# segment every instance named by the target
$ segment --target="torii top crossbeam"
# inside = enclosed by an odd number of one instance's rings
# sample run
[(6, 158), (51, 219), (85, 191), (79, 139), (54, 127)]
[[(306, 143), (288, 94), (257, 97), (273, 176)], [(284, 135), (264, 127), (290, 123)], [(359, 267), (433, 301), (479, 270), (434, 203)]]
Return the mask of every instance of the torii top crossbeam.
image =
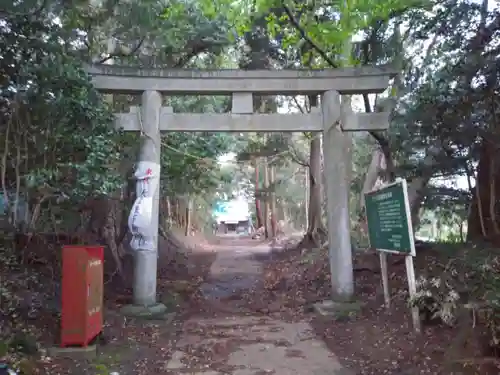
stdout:
[(170, 94), (189, 95), (228, 95), (240, 92), (248, 92), (269, 95), (316, 95), (333, 89), (341, 94), (349, 94), (380, 93), (386, 89), (390, 80), (397, 73), (389, 66), (344, 68), (338, 69), (310, 70), (200, 70), (174, 69), (154, 69), (116, 66), (112, 65), (92, 65), (87, 68), (87, 72), (92, 76), (92, 82), (99, 91), (110, 93), (139, 93), (148, 90), (152, 90)]

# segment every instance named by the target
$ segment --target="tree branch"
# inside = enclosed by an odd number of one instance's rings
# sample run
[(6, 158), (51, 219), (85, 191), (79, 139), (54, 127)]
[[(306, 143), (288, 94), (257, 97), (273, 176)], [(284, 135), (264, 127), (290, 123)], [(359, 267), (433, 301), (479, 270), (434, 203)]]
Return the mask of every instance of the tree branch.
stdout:
[(496, 32), (500, 30), (500, 13), (498, 13), (494, 19), (489, 24), (480, 27), (474, 37), (469, 40), (466, 47), (467, 53), (460, 59), (453, 69), (457, 72), (457, 75), (462, 75), (469, 83), (472, 79), (483, 66), (483, 59), (479, 58), (486, 47), (492, 40)]
[(292, 99), (297, 108), (299, 109), (302, 114), (306, 113), (306, 109), (303, 108), (298, 101), (297, 97), (295, 96), (293, 96)]
[(281, 0), (281, 4), (283, 9), (285, 13), (288, 17), (291, 24), (297, 30), (301, 36), (332, 68), (338, 68), (338, 64), (335, 63), (319, 45), (310, 38), (302, 26), (300, 25), (299, 20), (296, 19), (289, 7), (285, 4), (284, 0)]
[(306, 160), (304, 156), (300, 154), (293, 144), (289, 144), (289, 154), (292, 160), (293, 161), (300, 166), (309, 168), (311, 166), (310, 165)]
[(114, 58), (121, 57), (126, 57), (134, 55), (141, 47), (145, 41), (146, 37), (143, 37), (135, 47), (129, 51), (126, 52), (121, 49), (119, 49), (113, 53), (110, 54), (106, 57), (98, 61), (98, 64), (103, 64), (107, 61)]
[(189, 44), (186, 52), (185, 50), (185, 55), (181, 57), (174, 63), (173, 68), (181, 68), (185, 66), (189, 61), (200, 54), (208, 51), (212, 48), (220, 46), (225, 46), (225, 42), (221, 42), (213, 41), (209, 42), (203, 39), (194, 40), (190, 47)]
[(209, 46), (206, 44), (201, 43), (197, 43), (183, 56), (178, 59), (173, 66), (175, 68), (181, 68), (185, 66), (191, 59), (204, 52), (208, 50)]

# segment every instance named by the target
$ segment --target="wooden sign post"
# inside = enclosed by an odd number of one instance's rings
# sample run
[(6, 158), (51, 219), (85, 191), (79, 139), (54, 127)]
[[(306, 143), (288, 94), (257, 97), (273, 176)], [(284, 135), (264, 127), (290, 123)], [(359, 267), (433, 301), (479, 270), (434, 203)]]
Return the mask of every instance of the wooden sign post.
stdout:
[[(365, 194), (365, 203), (370, 245), (379, 252), (385, 304), (388, 309), (390, 305), (390, 298), (387, 261), (388, 253), (400, 254), (405, 256), (406, 271), (408, 282), (410, 298), (413, 298), (416, 293), (416, 282), (413, 259), (416, 254), (415, 249), (410, 207), (408, 197), (406, 180), (398, 179), (393, 183), (389, 184)], [(420, 320), (418, 308), (414, 307), (412, 311), (412, 318), (415, 331), (420, 332)]]

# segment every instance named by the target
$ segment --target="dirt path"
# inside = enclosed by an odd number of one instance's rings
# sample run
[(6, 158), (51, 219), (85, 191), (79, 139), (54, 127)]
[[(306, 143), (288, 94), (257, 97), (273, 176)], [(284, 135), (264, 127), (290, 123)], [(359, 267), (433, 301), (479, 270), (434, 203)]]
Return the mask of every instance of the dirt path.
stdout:
[[(168, 268), (159, 268), (158, 288), (159, 300), (172, 308), (172, 320), (148, 321), (126, 318), (119, 311), (119, 306), (129, 301), (109, 294), (107, 298), (104, 331), (108, 343), (99, 346), (97, 358), (68, 360), (45, 357), (41, 364), (41, 374), (110, 375), (143, 375), (155, 373), (167, 375), (181, 374), (200, 375), (344, 375), (353, 373), (342, 368), (338, 360), (315, 333), (309, 322), (295, 318), (292, 322), (282, 317), (264, 301), (259, 301), (261, 283), (263, 279), (263, 264), (258, 259), (270, 251), (269, 245), (252, 240), (218, 236), (212, 244), (217, 254), (209, 250), (190, 254), (188, 264), (183, 267), (184, 271), (194, 267), (197, 271), (181, 277)], [(263, 303), (265, 308), (257, 307)]]
[(349, 374), (348, 370), (342, 369), (337, 359), (315, 335), (310, 325), (306, 322), (290, 323), (273, 316), (259, 315), (239, 307), (237, 301), (242, 293), (254, 287), (262, 275), (261, 263), (255, 260), (255, 254), (269, 252), (268, 246), (256, 246), (249, 241), (230, 239), (221, 239), (217, 249), (217, 257), (210, 270), (210, 278), (201, 286), (206, 302), (204, 308), (192, 316), (183, 325), (180, 338), (175, 345), (171, 358), (167, 361), (163, 370), (168, 374), (219, 375), (225, 374), (240, 375), (289, 374), (334, 375)]

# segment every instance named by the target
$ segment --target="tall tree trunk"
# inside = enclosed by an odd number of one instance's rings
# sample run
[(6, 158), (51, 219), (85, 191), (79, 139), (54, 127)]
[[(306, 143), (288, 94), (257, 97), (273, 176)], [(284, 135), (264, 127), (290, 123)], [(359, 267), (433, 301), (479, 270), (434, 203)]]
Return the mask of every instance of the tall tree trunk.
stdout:
[(272, 164), (269, 168), (270, 177), (269, 175), (270, 185), (272, 189), (270, 193), (270, 213), (271, 227), (272, 237), (276, 237), (277, 233), (277, 221), (276, 204), (275, 181), (275, 166), (273, 165)]
[(408, 198), (410, 206), (410, 211), (412, 222), (412, 226), (414, 231), (416, 232), (420, 226), (421, 212), (422, 203), (424, 198), (424, 190), (427, 186), (431, 178), (427, 175), (428, 176), (417, 177), (411, 180), (408, 185)]
[(192, 204), (192, 200), (189, 198), (191, 197), (186, 197), (185, 214), (185, 219), (186, 217), (185, 224), (185, 236), (189, 236), (190, 234), (191, 228), (192, 210), (191, 208)]
[(322, 201), (321, 178), (321, 140), (318, 136), (311, 140), (310, 145), (309, 168), (309, 201), (308, 222), (307, 232), (306, 236), (313, 240), (319, 230), (324, 232), (322, 221)]
[(255, 164), (255, 195), (254, 193), (255, 199), (256, 219), (257, 229), (262, 227), (263, 225), (263, 220), (261, 204), (261, 199), (259, 195), (260, 191), (260, 178), (259, 174), (260, 170), (259, 160), (257, 157), (254, 162)]
[(305, 188), (304, 209), (304, 213), (305, 223), (301, 221), (301, 227), (305, 226), (307, 230), (307, 228), (309, 224), (309, 210), (310, 202), (309, 204), (310, 192), (310, 183), (309, 168), (305, 168), (304, 180)]
[(281, 200), (277, 201), (277, 220), (284, 220), (286, 223), (288, 220), (287, 213), (285, 203), (282, 201), (284, 200)]
[(264, 177), (264, 189), (265, 193), (264, 208), (264, 215), (263, 219), (264, 223), (263, 223), (265, 231), (265, 238), (269, 238), (270, 234), (269, 217), (270, 212), (269, 197), (269, 180), (268, 161), (266, 156), (263, 160), (264, 160), (264, 171), (263, 169)]
[(101, 198), (92, 199), (88, 206), (91, 213), (88, 225), (88, 230), (96, 236), (98, 242), (104, 243), (111, 254), (116, 264), (116, 269), (119, 276), (125, 281), (125, 275), (123, 271), (122, 256), (120, 249), (121, 242), (125, 236), (121, 237), (120, 229), (124, 220), (127, 220), (127, 216), (125, 216), (122, 208), (123, 201), (119, 199)]
[(492, 242), (497, 245), (500, 244), (500, 232), (499, 227), (500, 211), (497, 204), (498, 197), (500, 196), (500, 174), (497, 173), (498, 157), (494, 143), (487, 140), (483, 140), (476, 177), (476, 184), (471, 193), (473, 197), (469, 213), (467, 239), (469, 241), (485, 241)]
[(380, 177), (381, 173), (385, 168), (385, 159), (383, 154), (380, 149), (377, 149), (372, 152), (372, 156), (370, 164), (366, 173), (361, 194), (362, 194), (360, 201), (361, 212), (363, 211), (365, 206), (364, 195), (369, 192), (376, 187), (381, 180)]
[(164, 226), (165, 224), (165, 229), (169, 228), (170, 226), (172, 214), (172, 210), (170, 197), (166, 197), (165, 200), (165, 206), (166, 204), (165, 213), (165, 221)]
[(178, 227), (180, 228), (184, 228), (185, 216), (185, 211), (183, 199), (180, 197), (177, 198), (177, 203)]

